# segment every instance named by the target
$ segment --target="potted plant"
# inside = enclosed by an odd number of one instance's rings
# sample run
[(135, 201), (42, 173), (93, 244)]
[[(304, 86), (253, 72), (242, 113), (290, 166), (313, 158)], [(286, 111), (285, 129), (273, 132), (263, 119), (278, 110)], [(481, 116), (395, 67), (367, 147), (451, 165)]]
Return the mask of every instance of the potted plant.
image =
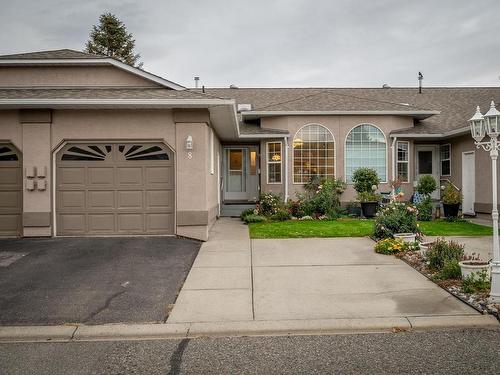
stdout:
[(458, 217), (459, 208), (462, 202), (462, 196), (459, 190), (449, 183), (445, 183), (447, 184), (443, 188), (442, 186), (443, 191), (442, 198), (441, 197), (443, 208), (443, 213), (446, 218), (454, 217)]
[(357, 168), (354, 172), (352, 179), (354, 184), (354, 188), (357, 193), (357, 198), (360, 202), (363, 215), (367, 218), (374, 218), (377, 211), (380, 199), (379, 195), (375, 193), (376, 190), (380, 181), (376, 171), (370, 168)]
[(463, 256), (461, 261), (459, 263), (463, 279), (467, 278), (470, 274), (475, 273), (479, 273), (485, 271), (488, 277), (490, 276), (490, 265), (488, 261), (484, 261), (479, 258), (474, 252), (471, 256)]

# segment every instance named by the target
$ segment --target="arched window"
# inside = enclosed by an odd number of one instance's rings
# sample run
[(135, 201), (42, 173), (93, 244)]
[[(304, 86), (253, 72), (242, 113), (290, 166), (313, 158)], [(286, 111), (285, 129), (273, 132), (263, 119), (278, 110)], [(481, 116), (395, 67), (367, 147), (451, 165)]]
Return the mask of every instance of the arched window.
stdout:
[(309, 182), (311, 178), (317, 176), (321, 178), (334, 176), (334, 139), (330, 131), (324, 126), (317, 124), (311, 124), (303, 127), (297, 132), (293, 140), (293, 175), (294, 183), (305, 183)]
[(366, 167), (374, 169), (382, 182), (387, 182), (387, 162), (386, 141), (383, 133), (378, 128), (373, 125), (367, 124), (361, 124), (352, 129), (349, 133), (346, 139), (345, 160), (346, 180), (351, 183), (352, 177), (355, 170), (361, 167)]

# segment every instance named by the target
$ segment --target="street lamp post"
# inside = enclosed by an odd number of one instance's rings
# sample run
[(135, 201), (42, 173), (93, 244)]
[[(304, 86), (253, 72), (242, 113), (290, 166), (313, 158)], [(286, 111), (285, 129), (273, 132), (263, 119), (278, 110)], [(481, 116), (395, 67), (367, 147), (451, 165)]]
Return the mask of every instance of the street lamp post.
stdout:
[[(473, 117), (469, 120), (472, 137), (474, 138), (476, 147), (478, 148), (482, 147), (485, 151), (489, 152), (492, 162), (492, 209), (493, 231), (493, 258), (491, 262), (491, 276), (492, 276), (490, 297), (493, 302), (500, 303), (500, 248), (498, 231), (499, 227), (498, 219), (499, 219), (497, 196), (497, 163), (500, 147), (500, 141), (497, 139), (500, 134), (500, 112), (495, 108), (495, 104), (492, 100), (489, 111), (483, 116), (480, 111), (479, 105)], [(482, 141), (486, 134), (490, 137), (488, 141)]]

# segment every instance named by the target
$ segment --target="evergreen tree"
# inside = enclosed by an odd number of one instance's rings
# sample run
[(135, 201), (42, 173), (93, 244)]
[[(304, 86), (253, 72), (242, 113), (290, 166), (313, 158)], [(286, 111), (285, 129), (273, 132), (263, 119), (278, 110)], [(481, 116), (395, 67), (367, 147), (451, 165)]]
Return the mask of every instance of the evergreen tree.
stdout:
[(142, 68), (142, 62), (139, 62), (140, 54), (134, 54), (135, 41), (131, 33), (128, 33), (124, 23), (117, 18), (113, 13), (104, 13), (99, 18), (99, 25), (94, 25), (91, 31), (88, 42), (86, 43), (85, 52), (94, 54), (105, 55), (114, 58), (134, 67)]

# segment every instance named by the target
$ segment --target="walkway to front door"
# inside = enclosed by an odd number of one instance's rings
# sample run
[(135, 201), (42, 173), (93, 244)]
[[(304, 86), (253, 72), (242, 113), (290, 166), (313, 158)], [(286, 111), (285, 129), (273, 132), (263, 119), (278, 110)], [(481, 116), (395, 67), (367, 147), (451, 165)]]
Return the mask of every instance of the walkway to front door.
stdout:
[(250, 240), (247, 227), (237, 219), (222, 218), (218, 221), (211, 232), (209, 241), (203, 244), (168, 320), (169, 323), (189, 322), (273, 321), (352, 318), (414, 317), (419, 316), (450, 316), (479, 315), (473, 309), (459, 301), (398, 259), (374, 253), (372, 240), (365, 238)]

